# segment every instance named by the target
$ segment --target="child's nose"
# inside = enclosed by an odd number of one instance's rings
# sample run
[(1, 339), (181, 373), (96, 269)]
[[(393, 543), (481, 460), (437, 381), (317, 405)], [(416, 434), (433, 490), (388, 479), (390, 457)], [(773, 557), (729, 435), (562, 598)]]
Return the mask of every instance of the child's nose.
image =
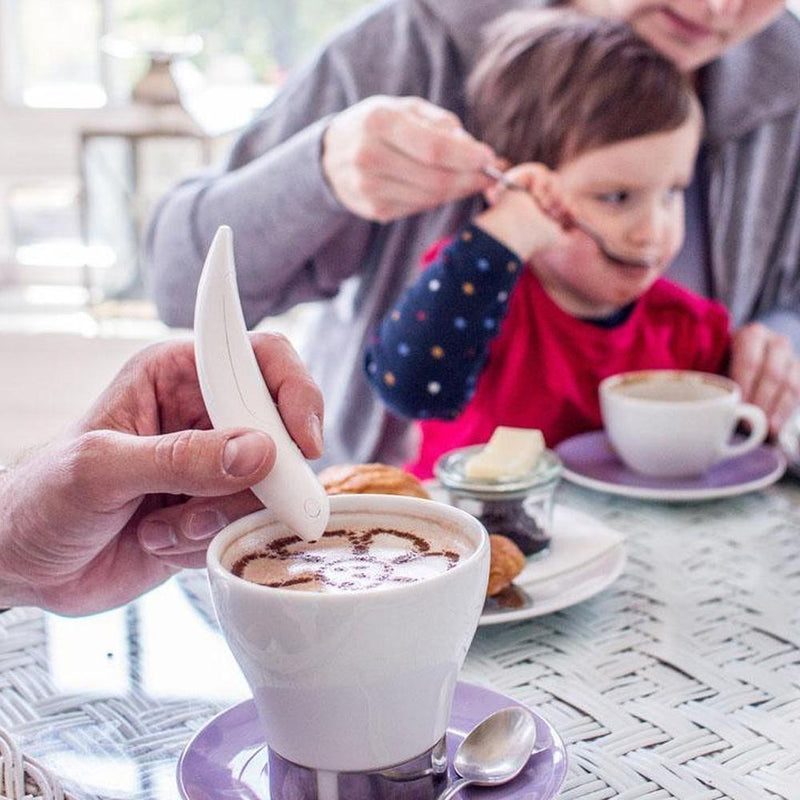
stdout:
[(629, 231), (629, 239), (635, 245), (642, 248), (656, 247), (662, 244), (669, 228), (670, 222), (669, 214), (658, 204), (654, 203), (643, 209)]

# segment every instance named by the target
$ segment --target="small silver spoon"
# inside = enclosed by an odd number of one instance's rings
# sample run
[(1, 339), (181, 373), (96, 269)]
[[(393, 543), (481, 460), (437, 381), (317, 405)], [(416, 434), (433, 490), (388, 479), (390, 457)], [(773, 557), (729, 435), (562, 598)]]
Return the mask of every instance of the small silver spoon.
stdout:
[(536, 736), (535, 720), (531, 712), (519, 705), (500, 710), (490, 715), (469, 732), (457, 749), (453, 764), (456, 773), (461, 777), (442, 792), (436, 800), (448, 800), (468, 785), (497, 786), (506, 783), (518, 775), (525, 766), (533, 752)]
[[(652, 266), (651, 262), (639, 259), (634, 259), (620, 254), (608, 246), (602, 236), (584, 222), (572, 216), (572, 224), (593, 240), (604, 256), (625, 265), (648, 268)], [(505, 189), (520, 191), (527, 191), (524, 187), (509, 178), (501, 170), (488, 166), (481, 170), (486, 176), (501, 183)]]

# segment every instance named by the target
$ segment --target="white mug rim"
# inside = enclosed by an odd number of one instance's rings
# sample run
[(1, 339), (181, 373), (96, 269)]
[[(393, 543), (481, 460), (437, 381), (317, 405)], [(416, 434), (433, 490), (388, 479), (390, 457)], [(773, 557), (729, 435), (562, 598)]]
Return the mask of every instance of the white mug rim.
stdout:
[[(402, 507), (422, 512), (413, 516), (425, 516), (423, 509), (431, 509), (437, 517), (444, 517), (454, 522), (462, 522), (477, 533), (478, 538), (471, 553), (445, 572), (411, 583), (385, 585), (349, 591), (331, 592), (300, 591), (289, 588), (263, 586), (235, 575), (222, 564), (221, 556), (234, 541), (257, 529), (278, 522), (277, 518), (266, 508), (247, 515), (227, 525), (215, 535), (207, 551), (207, 570), (221, 580), (233, 582), (238, 591), (253, 592), (256, 596), (268, 593), (270, 597), (295, 603), (344, 602), (355, 597), (362, 597), (389, 592), (400, 595), (416, 591), (419, 584), (430, 584), (447, 580), (479, 559), (484, 549), (489, 547), (488, 533), (480, 521), (470, 514), (447, 504), (423, 498), (398, 495), (372, 494), (343, 494), (331, 496), (331, 520), (335, 513), (368, 513), (377, 516), (384, 514), (395, 516), (403, 516)], [(391, 502), (392, 510), (384, 509), (373, 510), (367, 506), (377, 498), (379, 503)]]
[[(735, 381), (725, 376), (694, 370), (670, 369), (649, 369), (617, 373), (602, 380), (599, 385), (599, 393), (607, 398), (613, 398), (614, 402), (645, 406), (667, 406), (681, 408), (702, 406), (733, 402), (739, 402), (741, 398), (741, 389)], [(646, 379), (649, 376), (653, 376), (655, 382), (663, 382), (683, 380), (697, 383), (701, 382), (710, 383), (726, 392), (725, 394), (712, 397), (698, 398), (682, 400), (639, 397), (613, 391), (623, 383)]]

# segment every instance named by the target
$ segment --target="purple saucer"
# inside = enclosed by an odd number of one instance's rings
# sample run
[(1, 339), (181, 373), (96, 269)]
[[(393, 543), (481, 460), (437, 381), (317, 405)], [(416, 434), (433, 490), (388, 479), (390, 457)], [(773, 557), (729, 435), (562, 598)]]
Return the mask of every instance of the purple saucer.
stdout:
[[(252, 699), (233, 706), (210, 720), (185, 747), (177, 766), (177, 785), (183, 800), (220, 800), (224, 798), (240, 798), (244, 800), (269, 800), (267, 773), (267, 749), (263, 742), (256, 711)], [(554, 728), (533, 711), (537, 729), (536, 752), (518, 777), (504, 786), (493, 789), (481, 788), (474, 790), (467, 789), (459, 796), (476, 800), (551, 800), (556, 797), (566, 775), (567, 757), (563, 742)], [(447, 739), (450, 764), (456, 748), (466, 733), (491, 712), (513, 705), (524, 705), (504, 695), (470, 684), (459, 682), (456, 688)], [(451, 767), (450, 778), (456, 779)]]
[(786, 468), (786, 459), (778, 449), (763, 445), (743, 455), (720, 462), (702, 476), (683, 478), (659, 478), (642, 475), (631, 470), (620, 460), (612, 448), (605, 432), (601, 430), (578, 435), (566, 440), (555, 448), (564, 465), (564, 477), (574, 483), (600, 491), (635, 498), (676, 502), (708, 500), (737, 495), (765, 488), (780, 479)]

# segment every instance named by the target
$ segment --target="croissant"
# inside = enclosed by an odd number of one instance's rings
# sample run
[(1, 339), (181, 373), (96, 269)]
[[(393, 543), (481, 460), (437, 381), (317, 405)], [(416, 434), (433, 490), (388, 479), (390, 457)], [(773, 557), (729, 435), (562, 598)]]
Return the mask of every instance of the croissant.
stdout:
[(491, 553), (489, 580), (487, 590), (487, 596), (494, 596), (510, 586), (513, 580), (524, 568), (526, 562), (524, 554), (510, 538), (500, 535), (493, 534), (489, 536)]
[(328, 467), (319, 473), (318, 478), (329, 495), (348, 494), (385, 494), (404, 495), (430, 499), (430, 496), (417, 478), (399, 468), (380, 463), (369, 463), (365, 464), (345, 464)]

